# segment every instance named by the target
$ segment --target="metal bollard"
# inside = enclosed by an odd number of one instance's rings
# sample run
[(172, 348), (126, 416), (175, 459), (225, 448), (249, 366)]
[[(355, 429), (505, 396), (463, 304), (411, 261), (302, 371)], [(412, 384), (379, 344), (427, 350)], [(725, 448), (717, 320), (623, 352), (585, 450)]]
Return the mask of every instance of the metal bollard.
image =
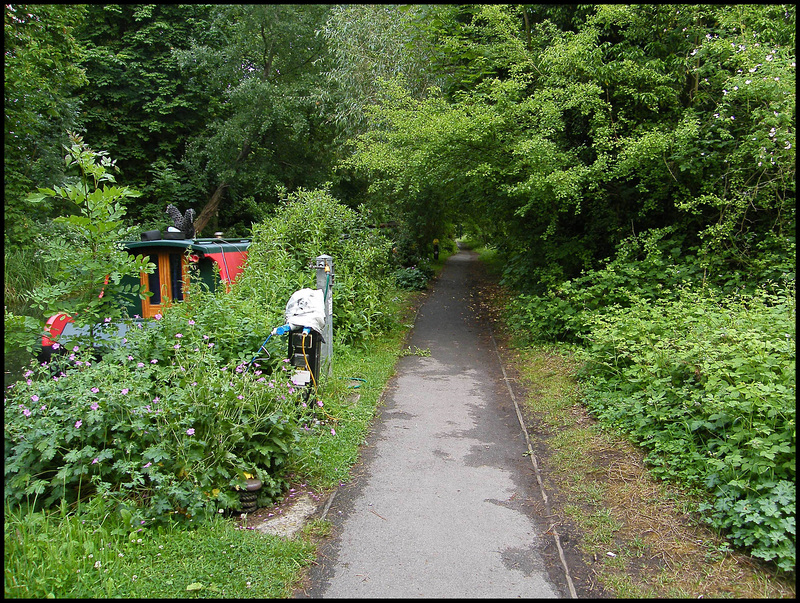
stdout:
[(325, 323), (323, 337), (324, 341), (321, 345), (320, 356), (321, 372), (330, 377), (332, 370), (332, 293), (334, 285), (334, 276), (333, 257), (324, 254), (319, 256), (315, 260), (314, 267), (316, 270), (316, 288), (323, 291), (324, 297)]

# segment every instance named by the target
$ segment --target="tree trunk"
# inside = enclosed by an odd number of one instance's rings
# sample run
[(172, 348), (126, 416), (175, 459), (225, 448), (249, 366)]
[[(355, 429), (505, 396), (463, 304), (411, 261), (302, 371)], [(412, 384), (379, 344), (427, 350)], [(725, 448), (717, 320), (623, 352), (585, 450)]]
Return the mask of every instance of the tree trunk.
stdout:
[(223, 181), (217, 188), (196, 219), (194, 223), (196, 234), (195, 236), (199, 238), (202, 230), (214, 214), (216, 211), (222, 198), (224, 190), (228, 186), (228, 182)]
[[(217, 188), (211, 197), (195, 220), (194, 225), (196, 237), (199, 237), (201, 231), (207, 224), (218, 208), (224, 192), (224, 189), (229, 186), (229, 181), (223, 181)], [(245, 142), (242, 149), (234, 162), (234, 169), (238, 168), (239, 164), (246, 158), (250, 151), (251, 147), (249, 142)]]

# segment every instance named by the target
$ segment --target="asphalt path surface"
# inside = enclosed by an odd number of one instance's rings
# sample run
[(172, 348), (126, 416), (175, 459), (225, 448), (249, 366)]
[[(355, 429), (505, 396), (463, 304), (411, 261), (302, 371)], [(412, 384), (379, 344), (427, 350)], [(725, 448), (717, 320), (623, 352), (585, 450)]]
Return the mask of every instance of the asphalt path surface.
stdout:
[(477, 254), (462, 250), (448, 260), (431, 294), (419, 310), (407, 347), (424, 352), (400, 358), (359, 464), (354, 469), (353, 479), (339, 488), (325, 515), (334, 525), (332, 538), (321, 546), (318, 563), (311, 572), (308, 585), (301, 597), (328, 598), (485, 598), (559, 598), (565, 595), (548, 572), (543, 553), (547, 538), (543, 533), (543, 519), (535, 516), (536, 501), (540, 499), (527, 453), (526, 441), (506, 384), (488, 325), (478, 320), (473, 309), (476, 302), (475, 275)]

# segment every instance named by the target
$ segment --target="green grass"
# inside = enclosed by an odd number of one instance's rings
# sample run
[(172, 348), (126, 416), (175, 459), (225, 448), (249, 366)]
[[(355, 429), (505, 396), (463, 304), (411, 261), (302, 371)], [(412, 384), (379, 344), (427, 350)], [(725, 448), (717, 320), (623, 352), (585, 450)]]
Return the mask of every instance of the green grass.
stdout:
[(124, 525), (110, 504), (95, 500), (90, 510), (74, 513), (64, 508), (48, 514), (5, 509), (4, 534), (5, 559), (4, 592), (6, 598), (167, 598), (206, 597), (243, 598), (248, 597), (271, 598), (288, 596), (301, 568), (314, 560), (314, 546), (303, 540), (288, 540), (238, 527), (220, 516), (192, 530), (179, 527), (157, 531), (132, 529)]

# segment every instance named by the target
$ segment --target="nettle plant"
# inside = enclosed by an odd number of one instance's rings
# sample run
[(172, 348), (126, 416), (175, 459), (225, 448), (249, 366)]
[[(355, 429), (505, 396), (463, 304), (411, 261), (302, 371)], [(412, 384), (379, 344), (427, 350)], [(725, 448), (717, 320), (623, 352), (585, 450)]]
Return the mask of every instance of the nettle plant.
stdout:
[(260, 504), (265, 504), (285, 489), (287, 467), (302, 434), (314, 425), (315, 409), (303, 402), (301, 392), (291, 383), (285, 363), (278, 359), (249, 365), (206, 328), (202, 313), (192, 318), (183, 304), (166, 309), (149, 327), (133, 328), (118, 347), (96, 362), (86, 348), (75, 346), (51, 365), (32, 365), (23, 379), (7, 388), (5, 402), (5, 498), (15, 503), (33, 500), (46, 507), (62, 499), (72, 502), (96, 495), (118, 498), (138, 522), (156, 522), (171, 518), (197, 521), (220, 510), (236, 510), (239, 506), (238, 491), (250, 476), (261, 479)]

